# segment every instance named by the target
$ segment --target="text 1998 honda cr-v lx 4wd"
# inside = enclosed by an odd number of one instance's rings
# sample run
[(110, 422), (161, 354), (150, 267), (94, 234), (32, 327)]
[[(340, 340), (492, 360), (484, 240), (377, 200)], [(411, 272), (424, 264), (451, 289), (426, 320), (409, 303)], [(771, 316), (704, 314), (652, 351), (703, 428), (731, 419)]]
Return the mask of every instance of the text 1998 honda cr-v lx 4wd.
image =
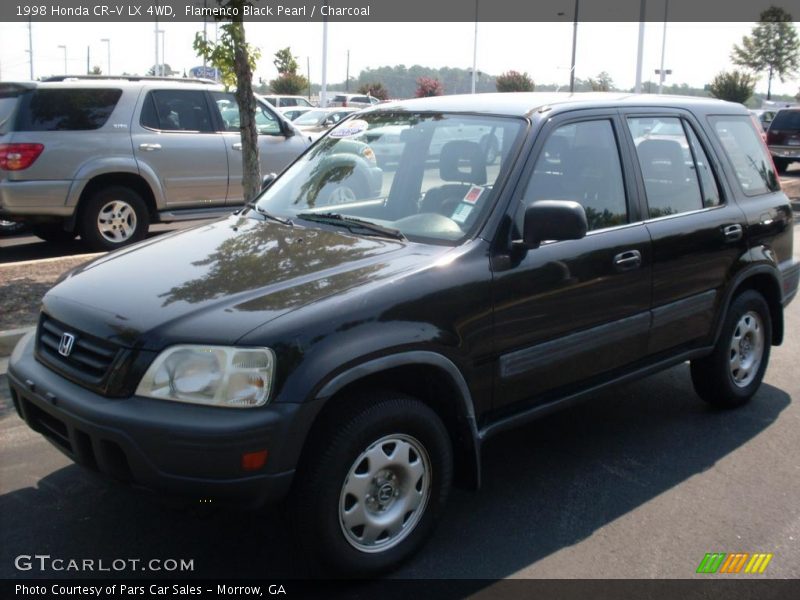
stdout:
[[(72, 272), (45, 296), (38, 329), (17, 346), (8, 368), (13, 400), (22, 419), (77, 462), (115, 478), (171, 494), (257, 504), (289, 495), (298, 537), (308, 552), (342, 570), (366, 573), (392, 567), (419, 547), (442, 512), (452, 483), (479, 485), (481, 445), (489, 437), (605, 387), (689, 360), (697, 394), (716, 407), (735, 407), (747, 402), (760, 386), (772, 346), (783, 341), (783, 307), (795, 296), (800, 268), (792, 257), (792, 213), (759, 133), (741, 105), (701, 99), (599, 94), (484, 94), (423, 99), (385, 105), (344, 121), (312, 147), (268, 188), (251, 208), (212, 224), (172, 234), (106, 256)], [(376, 166), (373, 130), (390, 131), (403, 146), (395, 166), (382, 170)], [(481, 126), (491, 138), (458, 137)]]

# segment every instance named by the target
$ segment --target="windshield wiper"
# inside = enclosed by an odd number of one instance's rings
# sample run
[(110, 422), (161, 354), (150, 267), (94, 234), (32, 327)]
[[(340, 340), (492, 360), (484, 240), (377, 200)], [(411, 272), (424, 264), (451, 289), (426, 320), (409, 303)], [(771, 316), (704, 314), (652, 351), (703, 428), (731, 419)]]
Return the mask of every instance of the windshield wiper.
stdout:
[(256, 211), (259, 214), (270, 220), (292, 227), (294, 225), (291, 219), (286, 219), (272, 214), (267, 211), (259, 206), (254, 202), (251, 201), (245, 204), (245, 208), (249, 208)]
[(352, 231), (356, 229), (372, 232), (380, 235), (400, 240), (406, 240), (405, 236), (399, 230), (382, 226), (372, 222), (355, 218), (344, 216), (338, 213), (329, 212), (325, 213), (300, 213), (296, 216), (301, 219), (344, 227)]

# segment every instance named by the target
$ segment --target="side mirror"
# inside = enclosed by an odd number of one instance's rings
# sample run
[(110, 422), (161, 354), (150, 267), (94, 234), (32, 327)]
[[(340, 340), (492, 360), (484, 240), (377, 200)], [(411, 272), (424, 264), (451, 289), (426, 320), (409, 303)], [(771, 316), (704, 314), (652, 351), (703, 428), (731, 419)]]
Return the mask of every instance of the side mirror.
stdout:
[(515, 245), (520, 245), (526, 248), (536, 248), (545, 240), (560, 241), (564, 240), (581, 239), (586, 235), (588, 228), (587, 220), (584, 208), (578, 202), (561, 200), (542, 200), (530, 204), (525, 211), (523, 230), (523, 239), (515, 241)]
[(261, 191), (263, 192), (268, 189), (271, 185), (277, 178), (277, 174), (273, 172), (264, 176), (262, 180)]

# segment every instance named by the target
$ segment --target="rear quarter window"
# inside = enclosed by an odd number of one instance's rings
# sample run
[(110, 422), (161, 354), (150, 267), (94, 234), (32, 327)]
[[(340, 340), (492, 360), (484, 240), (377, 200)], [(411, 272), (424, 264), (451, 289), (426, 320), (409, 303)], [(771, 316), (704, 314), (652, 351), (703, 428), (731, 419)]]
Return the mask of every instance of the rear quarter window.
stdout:
[(716, 134), (733, 166), (737, 178), (745, 194), (751, 196), (772, 192), (780, 189), (779, 181), (770, 156), (760, 134), (755, 128), (750, 117), (746, 115), (736, 116), (713, 116), (709, 118)]
[(17, 114), (15, 130), (20, 131), (70, 131), (99, 129), (105, 124), (113, 111), (123, 92), (119, 89), (108, 89), (88, 88), (86, 89), (39, 89), (26, 96)]
[(0, 135), (7, 133), (10, 129), (11, 120), (18, 98), (17, 96), (6, 96), (0, 95)]

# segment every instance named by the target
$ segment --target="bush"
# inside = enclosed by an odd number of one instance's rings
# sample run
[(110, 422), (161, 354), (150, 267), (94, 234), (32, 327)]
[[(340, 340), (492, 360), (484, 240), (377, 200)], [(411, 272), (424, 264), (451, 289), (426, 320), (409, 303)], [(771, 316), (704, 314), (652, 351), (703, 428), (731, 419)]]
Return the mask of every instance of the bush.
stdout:
[(533, 81), (526, 72), (522, 73), (512, 70), (500, 74), (496, 79), (496, 88), (498, 92), (530, 92), (534, 91), (535, 85)]
[(444, 92), (442, 84), (438, 79), (427, 77), (419, 77), (417, 80), (417, 89), (415, 95), (417, 98), (437, 96), (441, 96)]
[(298, 95), (304, 92), (308, 87), (308, 82), (307, 78), (297, 74), (286, 73), (273, 80), (269, 81), (271, 90), (274, 94), (293, 95)]
[(379, 82), (365, 84), (359, 87), (357, 91), (361, 94), (369, 95), (379, 100), (388, 100), (389, 98), (388, 90)]
[(729, 72), (721, 72), (716, 76), (708, 87), (710, 94), (716, 98), (733, 102), (744, 103), (752, 96), (756, 82), (755, 76), (742, 71), (734, 70)]

